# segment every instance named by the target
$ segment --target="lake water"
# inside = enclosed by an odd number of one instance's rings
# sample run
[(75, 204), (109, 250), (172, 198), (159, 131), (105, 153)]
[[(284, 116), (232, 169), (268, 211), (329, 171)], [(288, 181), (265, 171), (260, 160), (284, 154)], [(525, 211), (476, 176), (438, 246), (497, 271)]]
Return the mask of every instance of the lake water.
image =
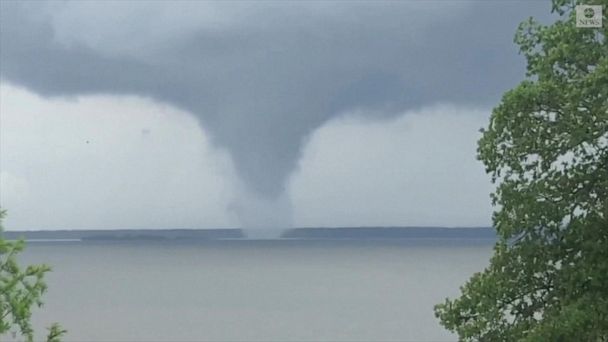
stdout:
[(54, 270), (48, 277), (49, 290), (45, 296), (45, 307), (34, 312), (34, 323), (39, 332), (56, 320), (69, 330), (66, 340), (71, 341), (409, 341), (453, 341), (456, 337), (441, 329), (433, 313), (433, 306), (448, 296), (457, 296), (459, 287), (473, 273), (481, 270), (487, 265), (492, 249), (492, 241), (452, 240), (403, 240), (399, 241), (233, 241), (201, 242), (95, 242), (29, 243), (20, 260), (22, 264), (44, 262), (53, 266)]

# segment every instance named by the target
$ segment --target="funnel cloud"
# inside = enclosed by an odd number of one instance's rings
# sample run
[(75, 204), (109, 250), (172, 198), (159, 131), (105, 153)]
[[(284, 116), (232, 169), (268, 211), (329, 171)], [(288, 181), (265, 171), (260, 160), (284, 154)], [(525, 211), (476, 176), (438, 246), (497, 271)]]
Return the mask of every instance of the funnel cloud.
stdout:
[(228, 152), (247, 195), (229, 208), (238, 216), (248, 216), (255, 211), (265, 212), (273, 205), (285, 212), (290, 211), (285, 194), (286, 184), (298, 163), (303, 145), (315, 129), (347, 112), (360, 111), (372, 119), (382, 119), (437, 103), (490, 107), (501, 94), (520, 80), (525, 70), (512, 39), (517, 24), (531, 15), (542, 17), (550, 3), (541, 2), (394, 2), (378, 3), (352, 2), (212, 2), (176, 1), (32, 2), (2, 1), (0, 15), (0, 75), (3, 81), (26, 88), (44, 97), (77, 97), (85, 95), (134, 95), (169, 104), (193, 115), (209, 135), (212, 143)]

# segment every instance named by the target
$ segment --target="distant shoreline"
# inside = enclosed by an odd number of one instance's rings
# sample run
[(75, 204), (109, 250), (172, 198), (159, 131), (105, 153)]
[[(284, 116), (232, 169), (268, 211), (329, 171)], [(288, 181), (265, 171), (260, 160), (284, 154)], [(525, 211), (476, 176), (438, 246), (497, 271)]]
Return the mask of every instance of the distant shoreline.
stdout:
[[(18, 231), (6, 231), (2, 233), (4, 238), (12, 240), (21, 239), (31, 242), (65, 242), (88, 241), (159, 241), (172, 240), (177, 241), (212, 240), (386, 240), (421, 239), (497, 239), (496, 233), (493, 228), (485, 227), (456, 227), (452, 228), (444, 227), (344, 227), (334, 228), (320, 227), (318, 228), (297, 228), (281, 230), (276, 229), (153, 229), (86, 230), (40, 230)], [(275, 233), (270, 235), (259, 234), (259, 232), (270, 232)]]

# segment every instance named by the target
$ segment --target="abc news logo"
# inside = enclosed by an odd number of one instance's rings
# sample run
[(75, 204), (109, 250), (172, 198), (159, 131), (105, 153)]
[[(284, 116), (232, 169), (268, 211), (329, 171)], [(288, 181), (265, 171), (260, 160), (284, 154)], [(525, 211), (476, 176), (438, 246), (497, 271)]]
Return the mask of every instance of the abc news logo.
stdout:
[(591, 28), (602, 28), (603, 10), (603, 5), (576, 5), (576, 27)]

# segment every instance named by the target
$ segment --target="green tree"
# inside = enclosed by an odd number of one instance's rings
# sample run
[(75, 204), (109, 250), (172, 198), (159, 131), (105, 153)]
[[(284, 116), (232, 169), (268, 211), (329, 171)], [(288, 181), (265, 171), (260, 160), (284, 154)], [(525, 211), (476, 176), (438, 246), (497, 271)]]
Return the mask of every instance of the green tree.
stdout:
[(515, 39), (527, 61), (527, 78), (515, 88), (507, 92), (492, 113), (489, 124), (478, 143), (478, 158), (483, 162), (497, 188), (491, 199), (496, 207), (493, 219), (499, 238), (489, 265), (483, 272), (477, 273), (462, 287), (460, 297), (435, 306), (435, 312), (442, 325), (457, 334), (462, 341), (608, 341), (608, 54), (606, 12), (608, 0), (588, 2), (603, 5), (604, 24), (602, 28), (576, 28), (575, 1), (554, 0), (553, 11), (560, 17), (551, 25), (542, 25), (531, 18), (519, 25)]
[[(34, 333), (31, 323), (31, 307), (42, 305), (41, 297), (47, 288), (43, 277), (51, 269), (45, 265), (29, 265), (24, 270), (17, 264), (16, 255), (24, 249), (24, 241), (7, 241), (0, 235), (0, 331), (0, 335), (8, 333), (14, 328), (28, 341), (33, 341)], [(54, 324), (48, 329), (47, 342), (58, 342), (61, 336), (66, 332), (58, 324)], [(0, 234), (2, 233), (2, 227), (1, 223), (6, 211), (0, 209)]]

